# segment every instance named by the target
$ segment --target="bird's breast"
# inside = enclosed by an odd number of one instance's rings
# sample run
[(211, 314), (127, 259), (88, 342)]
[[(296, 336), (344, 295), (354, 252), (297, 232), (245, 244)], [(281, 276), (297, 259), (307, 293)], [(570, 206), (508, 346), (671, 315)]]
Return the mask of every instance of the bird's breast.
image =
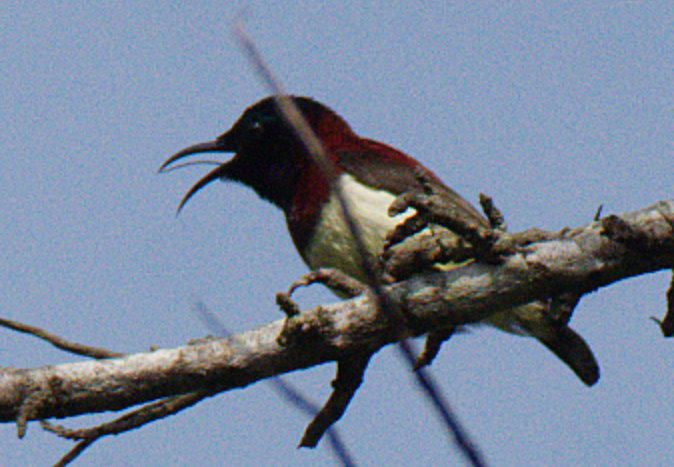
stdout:
[[(323, 267), (336, 268), (357, 279), (363, 279), (359, 258), (354, 240), (344, 219), (339, 201), (333, 192), (320, 212), (310, 239), (301, 253), (304, 260), (312, 270)], [(386, 236), (396, 225), (415, 213), (412, 209), (394, 217), (389, 217), (387, 211), (396, 196), (385, 191), (372, 188), (345, 174), (339, 180), (343, 194), (348, 204), (350, 213), (357, 222), (366, 251), (371, 255), (380, 254)]]

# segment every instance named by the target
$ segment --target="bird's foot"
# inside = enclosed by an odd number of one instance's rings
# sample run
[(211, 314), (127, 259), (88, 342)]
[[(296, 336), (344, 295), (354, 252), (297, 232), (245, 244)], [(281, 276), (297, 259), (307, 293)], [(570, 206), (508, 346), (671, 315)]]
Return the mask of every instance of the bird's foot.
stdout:
[[(493, 204), (490, 198), (481, 197), (481, 202), (489, 221), (489, 227), (485, 227), (478, 217), (455, 199), (452, 194), (435, 189), (423, 171), (418, 171), (417, 176), (422, 186), (422, 190), (406, 192), (396, 198), (389, 208), (389, 215), (394, 216), (411, 208), (415, 210), (415, 214), (396, 226), (388, 235), (383, 250), (386, 277), (398, 280), (428, 269), (434, 264), (460, 263), (472, 259), (492, 263), (500, 263), (500, 257), (493, 253), (493, 247), (499, 239), (505, 227), (503, 217)], [(415, 235), (424, 229), (424, 235)]]
[[(446, 193), (435, 189), (421, 170), (417, 175), (423, 190), (407, 192), (397, 197), (389, 208), (389, 215), (397, 215), (412, 207), (417, 212), (394, 228), (387, 237), (382, 254), (385, 276), (389, 282), (394, 282), (431, 268), (435, 264), (461, 263), (473, 259), (483, 263), (498, 264), (506, 257), (512, 255), (531, 243), (565, 237), (566, 231), (553, 233), (537, 229), (531, 229), (520, 233), (512, 234), (506, 232), (506, 223), (503, 215), (490, 197), (480, 193), (480, 204), (489, 226), (484, 226), (477, 218), (458, 203), (451, 193)], [(425, 229), (429, 235), (415, 235)]]
[(457, 202), (456, 195), (452, 193), (441, 191), (435, 188), (424, 171), (418, 170), (416, 175), (423, 189), (404, 193), (397, 197), (389, 208), (389, 215), (394, 216), (400, 214), (410, 208), (414, 209), (416, 213), (394, 229), (388, 236), (386, 245), (390, 246), (400, 242), (431, 224), (435, 224), (445, 227), (468, 242), (475, 249), (475, 254), (488, 251), (493, 244), (497, 241), (501, 226), (505, 225), (502, 215), (494, 206), (490, 199), (487, 203), (489, 210), (487, 214), (490, 219), (490, 228), (484, 226), (478, 217), (467, 209), (462, 203)]
[(337, 269), (327, 268), (321, 268), (312, 271), (306, 274), (292, 284), (289, 288), (287, 294), (289, 298), (298, 288), (309, 286), (316, 283), (324, 285), (337, 293), (348, 298), (353, 298), (363, 293), (368, 289), (365, 284)]
[(281, 331), (276, 341), (282, 346), (288, 346), (297, 340), (298, 330), (299, 328), (297, 319), (300, 315), (301, 310), (294, 300), (291, 299), (290, 294), (281, 292), (276, 293), (276, 302), (280, 309), (285, 313), (286, 317)]
[(310, 332), (312, 328), (320, 329), (322, 323), (308, 322), (302, 318), (300, 308), (291, 297), (298, 288), (309, 286), (316, 283), (323, 284), (339, 294), (348, 298), (352, 298), (362, 294), (367, 290), (366, 285), (336, 269), (322, 268), (307, 273), (298, 280), (292, 283), (287, 292), (277, 292), (276, 297), (276, 303), (285, 314), (286, 318), (283, 328), (278, 339), (279, 344), (286, 346), (293, 342), (297, 342), (300, 338), (304, 340), (314, 333)]
[(292, 300), (288, 294), (280, 292), (276, 294), (276, 302), (284, 313), (287, 315), (277, 339), (278, 344), (284, 347), (293, 346), (301, 346), (312, 347), (318, 341), (324, 340), (324, 330), (330, 328), (324, 313), (301, 313), (297, 304)]
[(385, 249), (382, 254), (382, 259), (385, 281), (391, 283), (405, 279), (414, 275), (430, 269), (436, 264), (461, 263), (474, 258), (474, 254), (471, 247), (462, 239), (446, 229), (432, 224), (428, 230), (428, 235), (417, 235), (408, 239), (403, 243), (392, 245)]

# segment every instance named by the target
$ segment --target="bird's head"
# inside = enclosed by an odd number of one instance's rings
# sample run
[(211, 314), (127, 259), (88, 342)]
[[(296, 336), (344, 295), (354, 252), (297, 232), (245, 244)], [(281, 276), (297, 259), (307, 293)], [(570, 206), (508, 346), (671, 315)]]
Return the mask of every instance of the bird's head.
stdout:
[[(160, 168), (160, 172), (195, 164), (217, 163), (217, 167), (202, 178), (190, 189), (181, 202), (179, 209), (195, 194), (211, 182), (218, 179), (240, 182), (254, 189), (258, 195), (276, 205), (285, 211), (289, 210), (297, 191), (297, 185), (301, 178), (305, 183), (308, 172), (313, 178), (320, 175), (298, 138), (280, 114), (273, 97), (268, 97), (249, 107), (232, 127), (213, 141), (194, 145), (181, 150), (166, 161)], [(312, 128), (321, 138), (329, 151), (331, 143), (353, 134), (347, 123), (326, 106), (306, 97), (292, 97), (293, 100)], [(175, 164), (178, 161), (195, 154), (220, 152), (225, 153), (235, 153), (227, 162), (197, 161)]]

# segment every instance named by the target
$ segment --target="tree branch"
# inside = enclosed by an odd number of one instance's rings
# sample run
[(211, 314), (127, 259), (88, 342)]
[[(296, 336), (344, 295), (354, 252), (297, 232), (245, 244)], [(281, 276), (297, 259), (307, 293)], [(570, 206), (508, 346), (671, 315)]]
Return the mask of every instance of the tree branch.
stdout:
[[(0, 422), (16, 422), (21, 418), (28, 420), (69, 417), (86, 413), (120, 410), (154, 400), (200, 390), (214, 393), (247, 386), (265, 378), (341, 359), (366, 350), (374, 352), (384, 346), (399, 341), (399, 330), (375, 311), (371, 297), (365, 295), (349, 301), (318, 307), (290, 319), (291, 328), (298, 334), (284, 347), (277, 342), (285, 321), (280, 320), (228, 338), (195, 343), (184, 347), (123, 356), (118, 358), (25, 369), (0, 369)], [(446, 272), (421, 275), (388, 287), (392, 300), (412, 318), (414, 325), (408, 332), (415, 336), (425, 333), (440, 323), (447, 326), (470, 324), (501, 310), (568, 292), (581, 295), (630, 277), (674, 267), (674, 199), (619, 217), (611, 216), (577, 229), (564, 231), (550, 240), (521, 246), (499, 265), (471, 263)], [(663, 322), (672, 323), (669, 314)], [(672, 292), (668, 308), (672, 310)]]

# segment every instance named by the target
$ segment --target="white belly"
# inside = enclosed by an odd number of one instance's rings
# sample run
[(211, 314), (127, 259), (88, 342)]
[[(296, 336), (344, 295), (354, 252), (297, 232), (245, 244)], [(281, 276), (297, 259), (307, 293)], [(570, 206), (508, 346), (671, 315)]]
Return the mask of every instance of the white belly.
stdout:
[[(363, 279), (357, 254), (351, 234), (342, 216), (341, 207), (335, 195), (331, 195), (329, 202), (325, 206), (308, 247), (303, 256), (305, 261), (311, 269), (323, 267), (336, 268), (357, 279)], [(380, 254), (386, 236), (397, 224), (415, 213), (410, 209), (395, 217), (388, 216), (387, 211), (395, 197), (385, 191), (373, 189), (362, 184), (349, 175), (342, 175), (339, 182), (352, 214), (358, 223), (367, 252), (372, 255)]]

